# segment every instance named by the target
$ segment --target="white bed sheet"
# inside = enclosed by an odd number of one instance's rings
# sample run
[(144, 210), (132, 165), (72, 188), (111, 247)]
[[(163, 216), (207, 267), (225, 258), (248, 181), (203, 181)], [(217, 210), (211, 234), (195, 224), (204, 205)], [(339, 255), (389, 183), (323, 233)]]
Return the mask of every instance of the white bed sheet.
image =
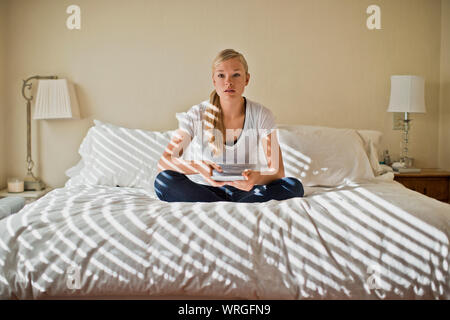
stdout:
[[(427, 197), (404, 187), (387, 174), (375, 180), (329, 188), (305, 188), (305, 197), (262, 203), (167, 203), (153, 198), (144, 189), (79, 186), (56, 189), (37, 201), (26, 206), (21, 212), (0, 221), (0, 299), (15, 299), (126, 297), (156, 298), (161, 297), (202, 297), (260, 299), (450, 299), (448, 250), (449, 246), (450, 205)], [(80, 282), (73, 281), (78, 274)]]

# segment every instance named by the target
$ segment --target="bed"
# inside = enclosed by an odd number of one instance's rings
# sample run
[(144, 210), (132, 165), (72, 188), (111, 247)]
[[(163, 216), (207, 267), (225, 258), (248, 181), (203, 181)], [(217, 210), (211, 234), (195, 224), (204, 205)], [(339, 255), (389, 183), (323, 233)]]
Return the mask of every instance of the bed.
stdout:
[[(393, 180), (393, 173), (379, 171), (376, 148), (381, 135), (371, 131), (302, 126), (280, 126), (280, 143), (285, 161), (286, 175), (296, 176), (304, 182), (305, 197), (280, 201), (274, 200), (264, 203), (169, 203), (158, 200), (148, 180), (155, 175), (154, 166), (146, 157), (151, 154), (159, 155), (173, 132), (149, 132), (96, 122), (80, 146), (81, 163), (67, 171), (70, 178), (64, 187), (55, 189), (40, 199), (27, 205), (19, 212), (0, 221), (0, 299), (33, 299), (126, 298), (149, 299), (173, 298), (262, 299), (450, 299), (449, 244), (450, 205), (433, 199), (406, 188)], [(119, 161), (126, 174), (108, 167)], [(346, 170), (342, 164), (347, 156), (354, 160)]]

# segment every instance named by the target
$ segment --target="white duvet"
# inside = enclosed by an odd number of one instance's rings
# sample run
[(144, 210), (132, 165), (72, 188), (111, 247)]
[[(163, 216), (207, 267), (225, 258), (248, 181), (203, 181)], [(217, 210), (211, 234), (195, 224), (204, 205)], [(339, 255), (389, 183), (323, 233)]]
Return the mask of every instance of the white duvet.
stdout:
[(153, 198), (142, 189), (95, 186), (76, 186), (57, 189), (27, 206), (20, 212), (0, 221), (0, 299), (35, 299), (53, 297), (94, 297), (98, 296), (143, 297), (185, 296), (256, 299), (450, 299), (449, 254), (450, 206), (407, 189), (394, 181), (378, 180), (333, 188), (306, 188), (306, 197), (255, 204), (222, 202), (212, 203), (167, 203)]

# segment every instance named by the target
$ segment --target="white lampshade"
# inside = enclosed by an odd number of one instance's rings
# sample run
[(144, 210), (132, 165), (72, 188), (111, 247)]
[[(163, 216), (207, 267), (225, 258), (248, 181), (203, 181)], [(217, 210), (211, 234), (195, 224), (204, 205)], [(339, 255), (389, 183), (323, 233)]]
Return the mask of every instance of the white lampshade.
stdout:
[(389, 106), (387, 112), (399, 112), (422, 113), (426, 113), (424, 94), (424, 80), (422, 77), (409, 75), (395, 75), (391, 77), (391, 89)]
[(66, 79), (54, 79), (50, 80), (39, 80), (34, 115), (34, 119), (52, 119), (73, 118), (78, 119), (80, 118), (79, 107), (73, 84), (69, 83)]

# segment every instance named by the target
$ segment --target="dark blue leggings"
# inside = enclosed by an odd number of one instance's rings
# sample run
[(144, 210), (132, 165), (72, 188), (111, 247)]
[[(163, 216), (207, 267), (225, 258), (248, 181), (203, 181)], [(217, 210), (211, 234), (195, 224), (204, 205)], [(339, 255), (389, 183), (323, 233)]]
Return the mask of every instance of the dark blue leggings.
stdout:
[(253, 203), (254, 202), (265, 202), (271, 200), (283, 200), (295, 197), (301, 197), (305, 194), (302, 184), (298, 179), (291, 177), (286, 177), (275, 180), (266, 185), (256, 185), (249, 191), (244, 191), (229, 185), (225, 185), (221, 187), (199, 184), (192, 181), (184, 174), (171, 170), (164, 170), (157, 175), (154, 185), (156, 194), (160, 200), (171, 202), (213, 202), (218, 201), (241, 202)]

